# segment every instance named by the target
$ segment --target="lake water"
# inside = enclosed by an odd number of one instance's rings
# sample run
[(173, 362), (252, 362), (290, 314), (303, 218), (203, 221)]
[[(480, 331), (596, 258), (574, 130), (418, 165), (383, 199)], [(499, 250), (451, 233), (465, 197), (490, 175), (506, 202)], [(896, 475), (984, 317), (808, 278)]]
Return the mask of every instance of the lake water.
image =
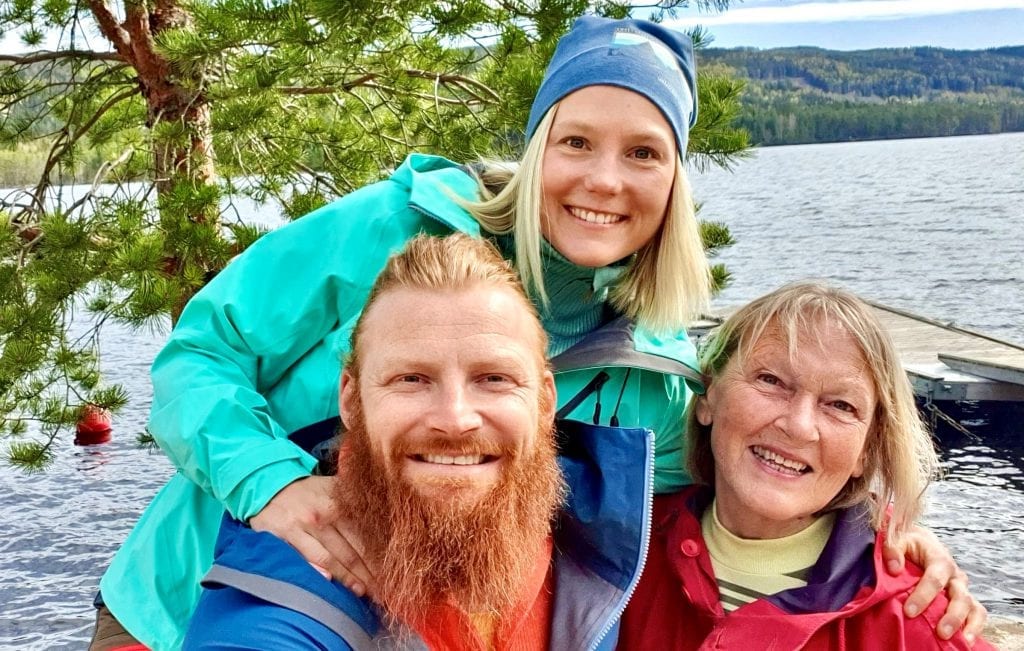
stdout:
[[(781, 147), (761, 150), (728, 173), (717, 170), (693, 179), (703, 218), (726, 221), (738, 242), (719, 256), (735, 275), (734, 283), (718, 300), (723, 305), (744, 302), (786, 281), (811, 276), (832, 279), (874, 300), (1024, 344), (1024, 133), (993, 136)], [(160, 334), (107, 329), (102, 342), (106, 378), (128, 386), (133, 401), (115, 420), (115, 441), (95, 448), (77, 448), (63, 441), (52, 469), (30, 476), (0, 465), (0, 649), (80, 649), (86, 646), (95, 616), (90, 604), (102, 570), (146, 503), (174, 471), (162, 455), (138, 448), (133, 439), (143, 429), (149, 404), (148, 365), (163, 341)], [(994, 614), (1024, 617), (1024, 412), (965, 405), (950, 411), (969, 425), (976, 438), (939, 430), (947, 476), (930, 488), (932, 506), (926, 522), (943, 539), (972, 578), (972, 589)]]

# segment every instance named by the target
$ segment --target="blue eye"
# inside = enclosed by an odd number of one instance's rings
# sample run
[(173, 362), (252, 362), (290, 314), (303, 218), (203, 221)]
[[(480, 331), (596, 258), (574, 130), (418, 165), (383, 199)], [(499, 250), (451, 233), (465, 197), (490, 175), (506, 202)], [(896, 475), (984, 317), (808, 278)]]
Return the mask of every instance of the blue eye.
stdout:
[(780, 384), (779, 378), (771, 374), (767, 373), (762, 373), (757, 375), (757, 380), (771, 385), (776, 385)]
[(856, 408), (848, 402), (840, 400), (832, 402), (833, 407), (842, 411), (849, 413), (856, 413)]

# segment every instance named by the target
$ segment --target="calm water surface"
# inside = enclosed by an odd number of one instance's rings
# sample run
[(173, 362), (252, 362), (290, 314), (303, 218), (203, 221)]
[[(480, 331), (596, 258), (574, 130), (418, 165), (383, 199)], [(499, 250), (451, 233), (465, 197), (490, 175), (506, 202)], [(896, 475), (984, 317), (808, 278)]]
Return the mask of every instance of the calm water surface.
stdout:
[[(730, 173), (716, 171), (694, 178), (697, 198), (704, 203), (702, 218), (726, 221), (738, 242), (719, 257), (734, 273), (734, 284), (719, 299), (723, 305), (742, 303), (789, 280), (811, 276), (831, 279), (878, 301), (1024, 344), (1024, 133), (994, 136), (765, 148)], [(108, 329), (104, 336), (103, 364), (108, 380), (127, 384), (133, 401), (115, 420), (115, 442), (83, 450), (64, 441), (52, 469), (29, 477), (3, 466), (0, 472), (0, 649), (83, 649), (88, 641), (94, 616), (90, 603), (102, 570), (146, 503), (174, 471), (163, 455), (139, 449), (133, 439), (142, 430), (149, 405), (148, 365), (164, 338), (158, 334)], [(994, 614), (1024, 616), (1024, 413), (964, 405), (952, 414), (970, 425), (975, 438), (940, 429), (947, 476), (932, 486), (928, 523), (950, 547), (971, 578), (974, 591)]]

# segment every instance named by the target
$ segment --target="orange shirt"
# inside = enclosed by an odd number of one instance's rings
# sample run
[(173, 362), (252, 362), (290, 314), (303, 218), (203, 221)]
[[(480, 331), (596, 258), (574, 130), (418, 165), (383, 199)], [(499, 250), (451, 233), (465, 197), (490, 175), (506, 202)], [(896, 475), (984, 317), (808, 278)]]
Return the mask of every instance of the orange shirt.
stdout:
[(550, 569), (553, 544), (550, 536), (544, 544), (525, 587), (522, 598), (508, 617), (499, 618), (496, 614), (469, 614), (456, 607), (448, 605), (439, 607), (429, 615), (426, 626), (417, 628), (417, 632), (431, 650), (438, 651), (540, 651), (548, 648), (552, 601), (552, 578)]

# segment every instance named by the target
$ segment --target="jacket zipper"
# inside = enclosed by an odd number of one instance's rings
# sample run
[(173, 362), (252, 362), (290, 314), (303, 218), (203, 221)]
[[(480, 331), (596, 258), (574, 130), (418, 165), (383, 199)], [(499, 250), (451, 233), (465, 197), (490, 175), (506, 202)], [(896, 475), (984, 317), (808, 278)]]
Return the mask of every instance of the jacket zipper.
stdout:
[(647, 430), (646, 466), (647, 472), (645, 490), (647, 498), (646, 508), (643, 519), (642, 548), (639, 566), (611, 618), (610, 617), (588, 650), (595, 651), (609, 632), (621, 617), (638, 584), (646, 564), (651, 535), (654, 492), (654, 434), (652, 430)]

